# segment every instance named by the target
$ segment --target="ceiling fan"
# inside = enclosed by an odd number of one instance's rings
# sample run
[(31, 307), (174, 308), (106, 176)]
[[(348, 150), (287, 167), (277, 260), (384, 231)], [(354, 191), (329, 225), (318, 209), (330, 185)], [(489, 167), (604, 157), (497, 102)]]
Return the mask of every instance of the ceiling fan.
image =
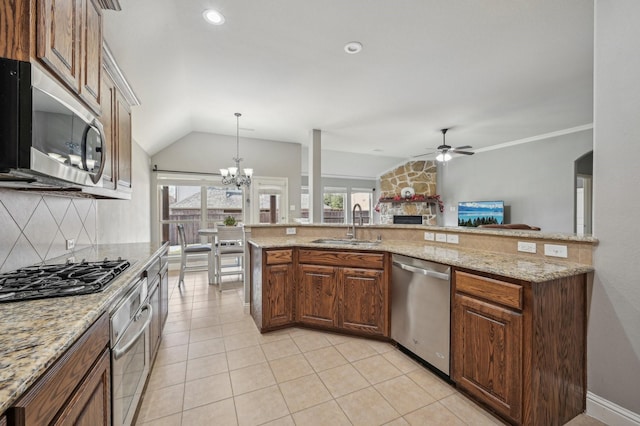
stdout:
[(436, 160), (440, 162), (446, 162), (452, 159), (452, 154), (474, 155), (474, 152), (465, 150), (472, 148), (473, 147), (468, 145), (457, 147), (452, 147), (446, 144), (445, 137), (446, 134), (449, 129), (441, 129), (443, 137), (443, 143), (435, 149), (436, 151), (428, 153), (415, 156), (414, 158), (433, 154), (437, 152)]

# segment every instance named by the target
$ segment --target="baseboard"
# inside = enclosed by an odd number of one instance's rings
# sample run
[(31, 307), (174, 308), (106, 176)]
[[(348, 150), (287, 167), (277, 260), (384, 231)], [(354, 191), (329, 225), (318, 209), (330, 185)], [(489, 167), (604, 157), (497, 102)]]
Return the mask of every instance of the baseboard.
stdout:
[(591, 417), (603, 422), (608, 425), (613, 426), (640, 426), (640, 415), (624, 408), (601, 397), (590, 392), (587, 392), (586, 405), (586, 414)]

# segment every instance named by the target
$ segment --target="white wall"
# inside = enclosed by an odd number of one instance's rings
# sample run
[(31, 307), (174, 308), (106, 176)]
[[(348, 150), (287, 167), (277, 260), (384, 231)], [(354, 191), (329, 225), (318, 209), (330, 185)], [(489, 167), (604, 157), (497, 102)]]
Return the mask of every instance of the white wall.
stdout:
[[(377, 179), (381, 174), (390, 169), (407, 161), (405, 158), (380, 156), (327, 150), (322, 150), (321, 167), (322, 177), (344, 177), (370, 179)], [(302, 147), (302, 174), (307, 175), (309, 170), (308, 163), (308, 147)]]
[(150, 159), (147, 153), (134, 141), (132, 145), (132, 162), (133, 180), (132, 185), (133, 191), (131, 200), (97, 200), (98, 233), (98, 244), (117, 243), (150, 242)]
[[(219, 168), (227, 168), (234, 165), (233, 159), (236, 155), (236, 137), (208, 133), (192, 132), (154, 155), (151, 160), (152, 165), (156, 165), (161, 170), (186, 171), (219, 174)], [(269, 177), (288, 177), (289, 192), (288, 196), (289, 204), (295, 206), (294, 210), (289, 212), (290, 221), (300, 216), (301, 156), (301, 148), (299, 144), (240, 137), (240, 157), (244, 159), (239, 166), (253, 168), (254, 176)]]
[(592, 150), (593, 138), (592, 129), (495, 150), (477, 153), (472, 156), (455, 158), (443, 166), (438, 164), (438, 191), (446, 205), (441, 224), (448, 226), (457, 226), (457, 205), (458, 201), (503, 200), (510, 215), (509, 223), (524, 223), (539, 227), (545, 232), (574, 232), (574, 162), (584, 154)]
[(637, 21), (640, 14), (640, 2), (636, 0), (596, 0), (594, 128), (594, 234), (600, 241), (595, 251), (595, 273), (588, 330), (588, 387), (590, 392), (636, 413), (636, 421), (640, 423), (640, 398), (637, 390), (640, 379), (640, 230), (636, 219), (640, 208), (638, 161), (640, 157), (640, 85), (637, 80), (640, 75), (640, 26)]

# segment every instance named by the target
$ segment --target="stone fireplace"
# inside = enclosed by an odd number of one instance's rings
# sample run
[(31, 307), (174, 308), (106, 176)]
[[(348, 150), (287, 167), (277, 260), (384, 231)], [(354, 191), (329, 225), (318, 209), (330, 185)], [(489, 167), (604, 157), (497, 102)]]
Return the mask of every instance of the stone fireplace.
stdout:
[[(437, 225), (436, 217), (438, 206), (437, 202), (430, 200), (420, 200), (424, 198), (436, 196), (437, 166), (435, 161), (410, 161), (380, 176), (381, 200), (376, 208), (380, 211), (380, 224), (392, 224), (394, 215), (419, 215), (423, 218), (422, 223), (428, 225)], [(403, 198), (401, 192), (405, 188), (412, 188), (416, 196), (408, 199)]]

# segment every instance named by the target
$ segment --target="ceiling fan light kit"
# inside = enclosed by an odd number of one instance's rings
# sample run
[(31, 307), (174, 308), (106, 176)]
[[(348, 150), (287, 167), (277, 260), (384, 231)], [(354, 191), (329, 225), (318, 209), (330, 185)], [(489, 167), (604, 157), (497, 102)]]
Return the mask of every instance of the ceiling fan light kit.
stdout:
[[(445, 163), (449, 161), (453, 158), (452, 154), (473, 155), (474, 153), (473, 151), (464, 151), (473, 147), (468, 145), (454, 148), (446, 144), (445, 135), (449, 129), (441, 129), (443, 137), (443, 143), (436, 148), (437, 155), (435, 158), (437, 162)], [(414, 157), (419, 157), (434, 154), (433, 153), (422, 154)]]

